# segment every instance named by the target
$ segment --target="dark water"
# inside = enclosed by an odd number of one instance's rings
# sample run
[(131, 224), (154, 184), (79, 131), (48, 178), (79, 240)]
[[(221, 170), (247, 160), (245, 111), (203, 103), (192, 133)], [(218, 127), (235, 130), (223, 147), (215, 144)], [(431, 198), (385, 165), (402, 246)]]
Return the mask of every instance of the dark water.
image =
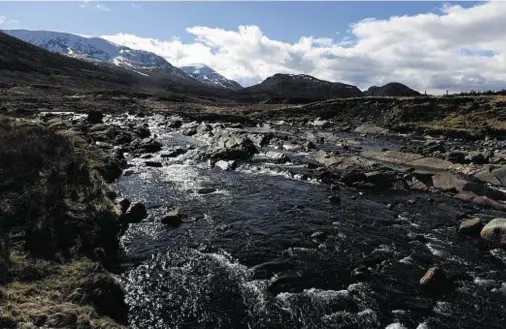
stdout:
[[(259, 157), (230, 172), (210, 168), (198, 159), (198, 153), (210, 146), (206, 142), (160, 128), (154, 118), (149, 124), (168, 148), (172, 145), (192, 146), (194, 149), (175, 159), (165, 159), (163, 168), (149, 168), (142, 166), (143, 159), (131, 159), (131, 172), (118, 183), (121, 194), (135, 201), (143, 201), (151, 214), (145, 223), (131, 225), (122, 242), (129, 255), (146, 258), (142, 264), (124, 275), (132, 328), (385, 328), (506, 328), (506, 251), (497, 249), (488, 250), (473, 240), (457, 235), (458, 217), (470, 212), (485, 219), (499, 217), (501, 213), (485, 210), (438, 195), (407, 192), (378, 192), (341, 189), (341, 205), (330, 204), (328, 187), (313, 180), (306, 180), (301, 176), (307, 169), (302, 163), (311, 161), (312, 153), (284, 151), (293, 161), (286, 164), (274, 164)], [(434, 297), (421, 289), (418, 282), (428, 267), (441, 266), (456, 279), (456, 289), (450, 294)], [(156, 221), (168, 208), (176, 205), (187, 218), (181, 227), (172, 230)], [(268, 130), (288, 135), (287, 145), (302, 137), (309, 130), (319, 133), (316, 128), (275, 127)], [(364, 140), (360, 144), (365, 149), (397, 148), (400, 141)], [(329, 142), (319, 147), (331, 150), (341, 137), (352, 139), (357, 136), (339, 136), (335, 142), (328, 133), (321, 133)], [(214, 187), (216, 192), (201, 195), (195, 191), (203, 187)], [(322, 232), (327, 239), (311, 238), (314, 232)], [(400, 203), (392, 211), (386, 205), (396, 200)], [(413, 204), (407, 203), (408, 199), (418, 200)]]

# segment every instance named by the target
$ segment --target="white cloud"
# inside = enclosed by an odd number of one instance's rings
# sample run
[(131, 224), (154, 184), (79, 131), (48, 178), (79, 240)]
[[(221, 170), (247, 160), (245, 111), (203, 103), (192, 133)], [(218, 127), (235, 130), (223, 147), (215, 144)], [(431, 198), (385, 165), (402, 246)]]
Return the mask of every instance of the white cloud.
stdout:
[(86, 0), (84, 0), (83, 3), (82, 3), (78, 6), (83, 9), (88, 9), (88, 8), (97, 10), (102, 11), (111, 11), (111, 9), (105, 5), (103, 4), (90, 4), (90, 2)]
[(391, 81), (398, 81), (423, 91), (436, 92), (469, 90), (473, 89), (506, 88), (506, 5), (500, 2), (488, 2), (469, 8), (463, 8), (457, 5), (443, 5), (439, 11), (411, 16), (393, 17), (383, 20), (369, 18), (352, 24), (349, 31), (350, 35), (340, 40), (312, 37), (301, 37), (295, 44), (270, 39), (256, 26), (241, 26), (235, 31), (199, 26), (188, 28), (187, 32), (195, 37), (192, 42), (185, 43), (176, 38), (164, 41), (125, 34), (105, 36), (108, 40), (134, 48), (153, 52), (164, 57), (171, 63), (177, 66), (199, 63), (207, 64), (226, 76), (246, 85), (252, 84), (275, 73), (306, 73), (325, 80), (347, 82), (358, 86), (362, 89)]
[(0, 26), (1, 24), (12, 25), (16, 25), (20, 23), (18, 20), (12, 19), (8, 19), (8, 17), (0, 15)]

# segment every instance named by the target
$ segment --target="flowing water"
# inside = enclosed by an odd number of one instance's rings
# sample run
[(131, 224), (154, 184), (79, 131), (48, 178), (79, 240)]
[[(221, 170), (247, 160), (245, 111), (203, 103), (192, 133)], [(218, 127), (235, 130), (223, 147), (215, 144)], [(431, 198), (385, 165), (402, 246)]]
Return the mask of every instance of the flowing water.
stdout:
[[(347, 138), (350, 143), (357, 137), (352, 134), (337, 136), (314, 127), (296, 127), (285, 125), (243, 128), (252, 133), (274, 132), (286, 146), (282, 151), (291, 161), (279, 165), (259, 154), (233, 171), (224, 171), (199, 160), (199, 154), (212, 147), (203, 138), (183, 136), (178, 129), (165, 129), (158, 116), (146, 120), (166, 150), (179, 146), (190, 150), (174, 158), (153, 158), (163, 162), (162, 168), (145, 167), (140, 158), (127, 158), (132, 165), (117, 184), (122, 196), (145, 203), (150, 216), (143, 223), (131, 224), (121, 242), (127, 254), (143, 261), (124, 275), (131, 328), (221, 328), (225, 329), (296, 328), (470, 328), (506, 328), (506, 254), (504, 250), (483, 248), (474, 240), (456, 234), (459, 216), (472, 212), (485, 219), (499, 217), (499, 213), (460, 202), (439, 194), (341, 189), (341, 204), (328, 202), (329, 188), (308, 174), (313, 154), (292, 147), (292, 142), (310, 132), (326, 138), (322, 148), (332, 151), (340, 138)], [(422, 290), (418, 282), (426, 270), (435, 265), (442, 267), (455, 278), (457, 285), (452, 293), (440, 296), (430, 295)], [(176, 206), (186, 215), (184, 224), (177, 228), (169, 228), (159, 222), (169, 207)], [(385, 140), (363, 138), (359, 142), (363, 149), (399, 148), (400, 139)], [(385, 205), (399, 200), (399, 205), (390, 211)], [(126, 119), (108, 118), (112, 122), (125, 123)], [(418, 200), (410, 204), (407, 199)]]

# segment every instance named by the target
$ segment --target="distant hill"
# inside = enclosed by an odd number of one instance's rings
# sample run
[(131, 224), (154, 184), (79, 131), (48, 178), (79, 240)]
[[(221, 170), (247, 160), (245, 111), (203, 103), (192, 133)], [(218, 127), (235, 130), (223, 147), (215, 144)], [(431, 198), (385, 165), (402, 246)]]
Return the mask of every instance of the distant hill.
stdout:
[(226, 78), (208, 66), (201, 64), (197, 64), (195, 65), (180, 67), (180, 69), (188, 75), (201, 82), (212, 86), (224, 88), (233, 90), (237, 90), (243, 88), (240, 84), (235, 81)]
[(362, 92), (355, 86), (337, 82), (331, 82), (315, 78), (311, 76), (302, 74), (298, 75), (286, 74), (275, 74), (257, 85), (242, 89), (238, 93), (242, 99), (251, 98), (262, 99), (266, 102), (270, 102), (305, 103), (336, 98), (346, 98), (363, 96)]
[(367, 91), (363, 92), (365, 96), (398, 96), (396, 97), (405, 96), (417, 96), (421, 95), (419, 92), (412, 89), (403, 84), (396, 82), (392, 82), (380, 87), (374, 86), (370, 87)]

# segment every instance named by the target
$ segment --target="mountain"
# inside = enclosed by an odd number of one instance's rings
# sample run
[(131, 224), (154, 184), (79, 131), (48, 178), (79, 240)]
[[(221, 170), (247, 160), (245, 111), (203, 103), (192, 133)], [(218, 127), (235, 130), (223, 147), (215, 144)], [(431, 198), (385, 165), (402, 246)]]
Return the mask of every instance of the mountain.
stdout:
[(194, 80), (181, 70), (167, 62), (163, 57), (141, 50), (134, 50), (124, 46), (120, 46), (101, 38), (90, 38), (68, 33), (48, 31), (12, 30), (4, 30), (3, 32), (24, 41), (52, 52), (80, 59), (111, 64), (125, 68), (142, 75), (148, 75), (159, 73), (163, 73), (175, 80)]
[(197, 64), (195, 65), (180, 67), (180, 69), (188, 75), (203, 83), (210, 85), (229, 89), (233, 90), (237, 90), (243, 87), (235, 81), (228, 79), (221, 75), (211, 68), (203, 64)]
[(318, 79), (308, 75), (302, 74), (297, 75), (289, 74), (280, 74), (278, 73), (266, 79), (261, 83), (238, 91), (241, 100), (248, 101), (253, 101), (249, 98), (264, 98), (264, 102), (306, 103), (336, 98), (342, 98), (359, 97), (363, 96), (362, 92), (355, 86), (337, 82), (331, 82)]
[(380, 87), (374, 86), (370, 87), (367, 91), (363, 92), (365, 96), (391, 96), (395, 97), (406, 96), (418, 96), (422, 94), (410, 88), (403, 84), (396, 82), (392, 82)]

